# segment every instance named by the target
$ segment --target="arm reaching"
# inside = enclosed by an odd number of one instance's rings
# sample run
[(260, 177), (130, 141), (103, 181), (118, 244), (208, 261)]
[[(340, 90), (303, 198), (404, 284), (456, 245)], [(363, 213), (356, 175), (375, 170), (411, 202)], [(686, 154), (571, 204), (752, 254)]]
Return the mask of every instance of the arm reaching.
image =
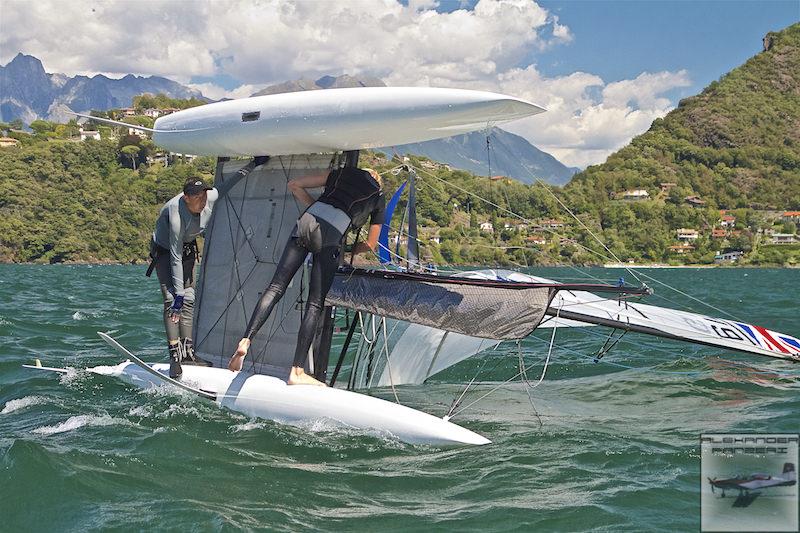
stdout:
[(287, 187), (298, 201), (306, 208), (315, 202), (314, 198), (308, 193), (306, 189), (312, 189), (322, 187), (327, 183), (328, 171), (324, 173), (301, 176), (293, 179), (288, 182)]
[(366, 242), (359, 242), (353, 249), (353, 255), (371, 252), (375, 252), (382, 226), (382, 224), (371, 224)]

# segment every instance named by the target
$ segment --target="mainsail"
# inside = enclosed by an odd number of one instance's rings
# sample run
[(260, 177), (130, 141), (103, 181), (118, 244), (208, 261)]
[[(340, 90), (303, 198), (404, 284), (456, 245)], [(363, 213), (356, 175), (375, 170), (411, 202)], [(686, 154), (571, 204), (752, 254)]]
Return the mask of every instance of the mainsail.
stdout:
[[(520, 286), (555, 284), (557, 288), (537, 328), (558, 327), (582, 327), (599, 325), (687, 342), (793, 361), (800, 361), (800, 340), (793, 336), (734, 320), (723, 319), (635, 302), (628, 298), (612, 298), (548, 279), (506, 270), (483, 270), (459, 273), (457, 277), (495, 282), (500, 279), (505, 286), (516, 284)], [(349, 384), (353, 389), (406, 384), (420, 384), (441, 371), (483, 351), (497, 346), (503, 339), (488, 336), (482, 337), (448, 331), (441, 327), (387, 320), (383, 324), (381, 316), (372, 315), (362, 319), (363, 335), (357, 351), (355, 368)], [(369, 364), (358, 364), (359, 360), (367, 360)], [(356, 307), (366, 311), (368, 306)], [(363, 339), (373, 339), (369, 344)]]
[(562, 284), (554, 282), (519, 282), (472, 274), (449, 276), (407, 272), (369, 271), (354, 269), (338, 275), (327, 297), (327, 304), (358, 310), (361, 329), (361, 339), (355, 360), (366, 359), (368, 363), (353, 369), (349, 382), (350, 388), (420, 383), (432, 375), (504, 340), (517, 340), (528, 336), (540, 325), (555, 296), (562, 290), (584, 290), (630, 296), (648, 294), (649, 289), (595, 284)]
[[(554, 298), (547, 312), (550, 316), (591, 324), (600, 325), (682, 341), (793, 361), (800, 361), (800, 340), (793, 336), (736, 320), (719, 318), (620, 299), (604, 299), (586, 291), (561, 290)], [(499, 271), (492, 274), (509, 280), (525, 283), (546, 283), (554, 280), (508, 271)]]

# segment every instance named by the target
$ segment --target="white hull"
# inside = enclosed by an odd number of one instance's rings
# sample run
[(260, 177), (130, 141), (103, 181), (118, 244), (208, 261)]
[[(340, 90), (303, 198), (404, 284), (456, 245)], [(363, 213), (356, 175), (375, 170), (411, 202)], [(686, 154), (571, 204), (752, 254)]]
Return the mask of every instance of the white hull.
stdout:
[[(381, 399), (339, 389), (306, 385), (290, 386), (280, 379), (259, 374), (235, 373), (225, 369), (184, 365), (181, 382), (203, 391), (215, 394), (219, 405), (247, 415), (271, 420), (281, 423), (294, 423), (324, 419), (335, 421), (349, 427), (388, 433), (407, 443), (440, 446), (489, 444), (489, 440), (467, 429), (420, 411)], [(165, 385), (163, 381), (131, 362), (125, 362), (113, 367), (98, 367), (89, 371), (117, 377), (138, 387), (147, 388)], [(152, 364), (152, 368), (166, 374), (168, 370), (168, 364)]]
[(426, 88), (374, 87), (286, 93), (239, 99), (215, 103), (188, 109), (159, 118), (155, 123), (153, 139), (156, 144), (172, 152), (200, 155), (227, 156), (290, 155), (385, 147), (446, 137), (486, 128), (491, 125), (542, 113), (544, 109), (526, 101), (495, 93), (455, 89)]

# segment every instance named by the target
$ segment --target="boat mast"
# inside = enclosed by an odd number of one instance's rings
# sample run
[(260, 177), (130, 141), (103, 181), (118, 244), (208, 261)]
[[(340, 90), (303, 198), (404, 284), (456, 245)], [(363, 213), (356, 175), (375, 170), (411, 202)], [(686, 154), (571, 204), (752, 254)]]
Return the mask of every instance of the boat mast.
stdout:
[(409, 166), (409, 176), (408, 180), (409, 186), (409, 194), (407, 207), (408, 213), (408, 234), (407, 257), (407, 267), (409, 271), (418, 270), (420, 266), (419, 257), (417, 221), (416, 206), (416, 174), (414, 168)]

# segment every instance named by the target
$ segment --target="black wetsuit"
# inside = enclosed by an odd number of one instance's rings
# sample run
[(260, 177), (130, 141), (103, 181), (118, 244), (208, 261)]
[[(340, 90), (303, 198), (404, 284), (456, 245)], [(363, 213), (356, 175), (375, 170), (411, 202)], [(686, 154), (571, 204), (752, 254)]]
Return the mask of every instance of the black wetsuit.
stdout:
[(293, 366), (303, 367), (316, 332), (318, 321), (324, 307), (324, 301), (333, 281), (338, 265), (339, 249), (344, 235), (349, 227), (358, 228), (369, 219), (371, 224), (383, 224), (385, 199), (379, 185), (368, 172), (350, 167), (332, 171), (328, 176), (323, 194), (299, 219), (278, 263), (274, 277), (261, 297), (252, 315), (245, 333), (246, 338), (252, 339), (269, 317), (275, 305), (280, 299), (309, 252), (313, 254), (313, 264), (310, 278), (309, 295), (305, 313), (300, 328)]

